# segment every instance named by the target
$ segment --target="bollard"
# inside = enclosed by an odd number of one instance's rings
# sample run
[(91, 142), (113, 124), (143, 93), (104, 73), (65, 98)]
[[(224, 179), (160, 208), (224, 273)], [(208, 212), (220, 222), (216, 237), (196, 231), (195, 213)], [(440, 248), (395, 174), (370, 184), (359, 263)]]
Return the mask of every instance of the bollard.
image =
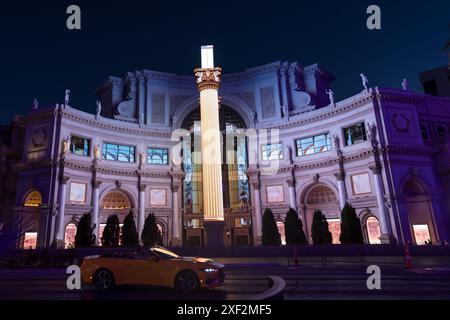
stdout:
[(404, 248), (405, 267), (407, 269), (411, 269), (413, 267), (412, 262), (412, 258), (410, 253), (410, 249), (408, 245), (405, 245)]

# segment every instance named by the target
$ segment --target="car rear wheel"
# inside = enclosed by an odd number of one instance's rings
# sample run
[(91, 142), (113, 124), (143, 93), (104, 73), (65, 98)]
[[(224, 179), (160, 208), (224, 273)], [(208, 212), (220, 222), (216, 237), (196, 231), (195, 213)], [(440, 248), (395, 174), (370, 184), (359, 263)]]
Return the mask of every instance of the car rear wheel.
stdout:
[(115, 285), (113, 273), (108, 270), (103, 269), (95, 273), (93, 280), (95, 286), (97, 290), (104, 291), (112, 289)]
[(191, 292), (195, 291), (199, 289), (199, 281), (197, 276), (194, 272), (189, 270), (184, 270), (186, 271), (182, 271), (177, 275), (176, 279), (175, 284), (176, 289), (183, 292)]

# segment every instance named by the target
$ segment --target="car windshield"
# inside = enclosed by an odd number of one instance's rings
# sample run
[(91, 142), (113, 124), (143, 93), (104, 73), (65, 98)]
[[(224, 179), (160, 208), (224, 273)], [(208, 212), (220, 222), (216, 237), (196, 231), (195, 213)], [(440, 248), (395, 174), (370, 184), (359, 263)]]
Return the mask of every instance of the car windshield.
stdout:
[(158, 247), (155, 247), (151, 248), (151, 251), (156, 254), (163, 259), (165, 259), (167, 260), (179, 258), (180, 257), (176, 254), (164, 248)]

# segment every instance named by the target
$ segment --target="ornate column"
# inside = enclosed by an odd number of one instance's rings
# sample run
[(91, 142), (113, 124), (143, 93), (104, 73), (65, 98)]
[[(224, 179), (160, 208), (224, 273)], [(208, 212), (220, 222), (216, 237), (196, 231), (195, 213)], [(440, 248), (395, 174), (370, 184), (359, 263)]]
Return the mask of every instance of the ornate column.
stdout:
[(146, 185), (144, 184), (140, 184), (139, 187), (139, 203), (138, 222), (138, 232), (139, 240), (144, 226), (145, 220), (145, 193)]
[(61, 176), (59, 179), (59, 189), (58, 208), (57, 227), (55, 243), (58, 248), (64, 248), (64, 244), (65, 228), (64, 222), (65, 214), (66, 192), (67, 183), (71, 177), (65, 176)]
[(295, 190), (295, 179), (293, 178), (291, 178), (287, 180), (289, 192), (289, 199), (290, 207), (297, 211), (296, 199)]
[(379, 210), (379, 219), (381, 235), (380, 239), (382, 244), (389, 244), (391, 241), (391, 235), (389, 223), (389, 218), (385, 202), (381, 176), (381, 168), (379, 165), (375, 165), (370, 167), (370, 168), (373, 173), (376, 194), (378, 210)]
[(203, 185), (203, 205), (206, 246), (224, 246), (224, 219), (222, 177), (221, 136), (219, 121), (219, 106), (218, 91), (221, 79), (221, 69), (214, 67), (212, 46), (204, 46), (201, 48), (202, 64), (202, 68), (195, 70), (196, 83), (200, 94), (201, 130), (202, 179)]
[[(279, 71), (280, 76), (281, 92), (283, 111), (287, 110), (288, 112), (289, 108), (289, 101), (287, 87), (287, 79), (286, 75), (288, 67), (288, 63), (286, 61), (282, 66)], [(286, 118), (290, 115), (285, 115)]]
[(254, 214), (254, 233), (255, 237), (254, 241), (255, 245), (261, 245), (262, 231), (262, 216), (261, 205), (260, 186), (260, 182), (255, 180), (252, 184), (254, 192), (253, 200)]
[(342, 210), (344, 207), (347, 201), (347, 196), (345, 183), (344, 179), (345, 177), (343, 173), (336, 173), (335, 176), (337, 180), (337, 183), (339, 195), (339, 199), (340, 209)]
[(94, 180), (92, 183), (93, 190), (92, 195), (92, 201), (91, 222), (91, 226), (93, 229), (93, 235), (95, 236), (95, 240), (96, 244), (100, 244), (99, 243), (100, 238), (98, 233), (99, 231), (99, 196), (100, 194), (99, 189), (102, 181)]
[[(145, 123), (145, 78), (143, 74), (140, 72), (136, 72), (136, 76), (138, 80), (138, 109), (137, 107), (138, 113), (138, 117), (139, 121), (143, 120), (141, 124), (144, 125)], [(141, 119), (141, 114), (143, 114), (144, 115), (144, 119)]]

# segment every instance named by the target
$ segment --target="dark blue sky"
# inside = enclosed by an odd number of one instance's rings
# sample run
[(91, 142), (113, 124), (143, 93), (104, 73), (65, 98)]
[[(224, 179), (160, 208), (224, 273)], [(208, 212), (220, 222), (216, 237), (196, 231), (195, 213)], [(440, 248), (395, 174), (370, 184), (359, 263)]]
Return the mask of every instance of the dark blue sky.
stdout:
[[(241, 71), (246, 68), (279, 60), (298, 61), (305, 65), (318, 62), (337, 77), (332, 87), (340, 100), (361, 90), (359, 72), (367, 74), (372, 85), (387, 87), (399, 87), (403, 77), (407, 77), (413, 90), (422, 92), (418, 79), (418, 73), (423, 70), (445, 65), (448, 59), (442, 48), (449, 37), (450, 0), (396, 0), (382, 1), (374, 0), (254, 1), (245, 0), (235, 1), (105, 1), (101, 0), (79, 1), (9, 1), (2, 0), (0, 4), (0, 95), (0, 123), (6, 124), (17, 114), (29, 112), (34, 97), (38, 98), (41, 106), (62, 102), (65, 88), (70, 88), (72, 92), (71, 105), (93, 113), (95, 109), (95, 89), (109, 75), (121, 76), (128, 71), (147, 69), (190, 75), (200, 63), (199, 47), (203, 44), (215, 44), (216, 63), (227, 72)], [(82, 11), (82, 31), (68, 31), (66, 27), (66, 7), (71, 4), (78, 4)], [(366, 8), (371, 4), (378, 4), (382, 10), (382, 31), (369, 31), (366, 27)]]

